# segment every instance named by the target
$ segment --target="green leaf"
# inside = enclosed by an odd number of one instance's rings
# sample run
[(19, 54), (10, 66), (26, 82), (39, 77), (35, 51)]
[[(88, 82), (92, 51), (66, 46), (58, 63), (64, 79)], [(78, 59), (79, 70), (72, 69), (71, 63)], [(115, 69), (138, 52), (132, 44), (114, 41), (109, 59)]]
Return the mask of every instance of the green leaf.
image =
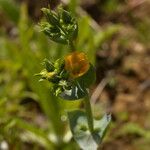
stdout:
[(90, 88), (88, 87), (91, 85), (95, 82), (96, 78), (95, 69), (91, 63), (90, 66), (90, 67), (88, 71), (86, 72), (88, 73), (86, 73), (82, 76), (78, 78), (77, 77), (77, 81), (81, 86), (82, 87)]
[(43, 64), (44, 64), (47, 71), (50, 72), (54, 71), (55, 67), (54, 69), (54, 64), (47, 59), (44, 59)]
[(51, 24), (55, 26), (55, 25), (59, 23), (59, 20), (57, 14), (53, 11), (49, 9), (45, 8), (43, 8), (41, 9), (44, 14), (46, 17), (47, 21)]
[(75, 110), (68, 113), (68, 116), (71, 130), (74, 138), (79, 145), (81, 149), (86, 150), (97, 150), (97, 149), (102, 141), (103, 138), (106, 132), (106, 130), (111, 120), (111, 115), (104, 115), (102, 119), (98, 120), (94, 120), (94, 129), (93, 133), (90, 133), (88, 126), (86, 114), (85, 112), (79, 110)]
[(65, 30), (65, 33), (68, 39), (71, 41), (76, 39), (78, 34), (78, 24), (76, 20), (71, 14), (71, 13), (63, 9), (59, 9), (60, 23), (61, 28), (63, 31), (64, 32)]
[(62, 12), (61, 16), (62, 14), (62, 20), (63, 20), (65, 24), (67, 24), (71, 23), (72, 18), (69, 12), (68, 12), (64, 10), (62, 10), (61, 14)]
[(54, 26), (47, 22), (41, 22), (40, 24), (41, 30), (44, 34), (45, 32), (45, 36), (46, 34), (52, 41), (57, 42), (63, 44), (67, 44), (68, 42), (68, 38), (67, 40), (65, 36), (62, 32), (61, 34), (61, 30), (56, 26), (58, 25)]
[(64, 68), (64, 60), (60, 58), (61, 59), (57, 59), (54, 64), (55, 69), (57, 73), (61, 72)]

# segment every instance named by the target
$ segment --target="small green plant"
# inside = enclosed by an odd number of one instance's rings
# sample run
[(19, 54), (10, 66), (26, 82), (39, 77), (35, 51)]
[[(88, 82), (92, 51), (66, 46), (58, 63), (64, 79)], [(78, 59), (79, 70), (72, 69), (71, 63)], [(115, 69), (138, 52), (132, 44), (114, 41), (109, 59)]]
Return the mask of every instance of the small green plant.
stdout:
[(66, 56), (62, 58), (57, 59), (56, 61), (52, 62), (46, 59), (43, 62), (45, 68), (39, 73), (36, 75), (40, 76), (40, 81), (44, 80), (48, 80), (51, 86), (51, 90), (54, 94), (54, 95), (63, 99), (72, 101), (77, 100), (84, 99), (84, 105), (85, 111), (81, 110), (76, 110), (68, 112), (68, 117), (70, 125), (71, 130), (74, 138), (79, 145), (81, 149), (86, 150), (96, 150), (99, 146), (103, 138), (111, 119), (111, 115), (105, 115), (102, 119), (98, 120), (94, 119), (91, 108), (89, 93), (89, 87), (94, 83), (95, 79), (95, 71), (93, 65), (89, 62), (87, 57), (85, 53), (76, 51), (75, 44), (77, 38), (78, 32), (78, 25), (76, 19), (68, 12), (64, 9), (60, 8), (55, 11), (45, 8), (42, 9), (42, 10), (47, 20), (40, 23), (41, 29), (52, 41), (70, 46), (71, 53)]

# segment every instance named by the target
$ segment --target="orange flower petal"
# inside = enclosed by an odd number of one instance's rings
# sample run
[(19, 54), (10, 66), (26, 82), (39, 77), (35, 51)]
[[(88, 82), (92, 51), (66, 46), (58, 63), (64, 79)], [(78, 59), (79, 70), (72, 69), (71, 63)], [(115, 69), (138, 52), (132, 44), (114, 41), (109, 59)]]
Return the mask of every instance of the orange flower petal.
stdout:
[(80, 52), (74, 52), (65, 57), (65, 69), (70, 73), (71, 77), (76, 78), (81, 76), (87, 72), (89, 68), (89, 63), (87, 58), (85, 54), (86, 53)]

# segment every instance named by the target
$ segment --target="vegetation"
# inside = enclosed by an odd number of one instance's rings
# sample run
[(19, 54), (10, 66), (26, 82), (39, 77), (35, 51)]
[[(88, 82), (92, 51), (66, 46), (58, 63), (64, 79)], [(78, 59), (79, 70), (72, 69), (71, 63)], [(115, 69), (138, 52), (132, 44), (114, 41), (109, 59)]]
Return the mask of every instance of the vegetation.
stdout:
[[(143, 150), (148, 150), (150, 143), (149, 119), (150, 109), (149, 100), (150, 96), (149, 89), (149, 47), (150, 49), (149, 40), (149, 1), (140, 1), (136, 0), (128, 1), (110, 0), (92, 1), (94, 2), (86, 1), (86, 3), (79, 1), (71, 0), (67, 3), (63, 2), (63, 6), (73, 14), (77, 19), (79, 32), (77, 40), (75, 44), (77, 51), (86, 53), (88, 59), (96, 68), (97, 81), (92, 89), (96, 89), (97, 93), (90, 91), (92, 97), (91, 102), (94, 115), (99, 119), (108, 109), (112, 111), (112, 123), (108, 133), (102, 145), (102, 149), (107, 150), (124, 150), (128, 149)], [(83, 104), (84, 100), (78, 101), (65, 101), (58, 97), (55, 97), (50, 90), (50, 86), (48, 82), (38, 82), (34, 75), (43, 69), (42, 63), (45, 58), (53, 62), (58, 59), (66, 56), (70, 51), (70, 47), (50, 41), (40, 30), (39, 26), (36, 21), (38, 18), (38, 22), (44, 18), (39, 19), (41, 17), (40, 10), (44, 5), (44, 1), (38, 2), (31, 2), (24, 0), (21, 2), (18, 0), (0, 0), (0, 14), (1, 18), (0, 25), (0, 119), (0, 149), (48, 149), (77, 150), (80, 148), (73, 139), (68, 124), (67, 115), (66, 110), (70, 111), (83, 108)], [(55, 5), (53, 1), (51, 6)]]

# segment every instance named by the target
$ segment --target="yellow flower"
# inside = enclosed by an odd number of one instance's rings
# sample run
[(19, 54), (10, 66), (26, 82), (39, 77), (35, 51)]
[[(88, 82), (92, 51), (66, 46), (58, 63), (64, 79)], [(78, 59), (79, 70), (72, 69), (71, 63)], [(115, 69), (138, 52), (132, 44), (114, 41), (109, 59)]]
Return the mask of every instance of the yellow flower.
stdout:
[(81, 76), (87, 72), (89, 68), (90, 64), (89, 66), (89, 62), (85, 54), (86, 53), (80, 52), (74, 52), (65, 57), (65, 69), (69, 72), (71, 77), (76, 78)]

